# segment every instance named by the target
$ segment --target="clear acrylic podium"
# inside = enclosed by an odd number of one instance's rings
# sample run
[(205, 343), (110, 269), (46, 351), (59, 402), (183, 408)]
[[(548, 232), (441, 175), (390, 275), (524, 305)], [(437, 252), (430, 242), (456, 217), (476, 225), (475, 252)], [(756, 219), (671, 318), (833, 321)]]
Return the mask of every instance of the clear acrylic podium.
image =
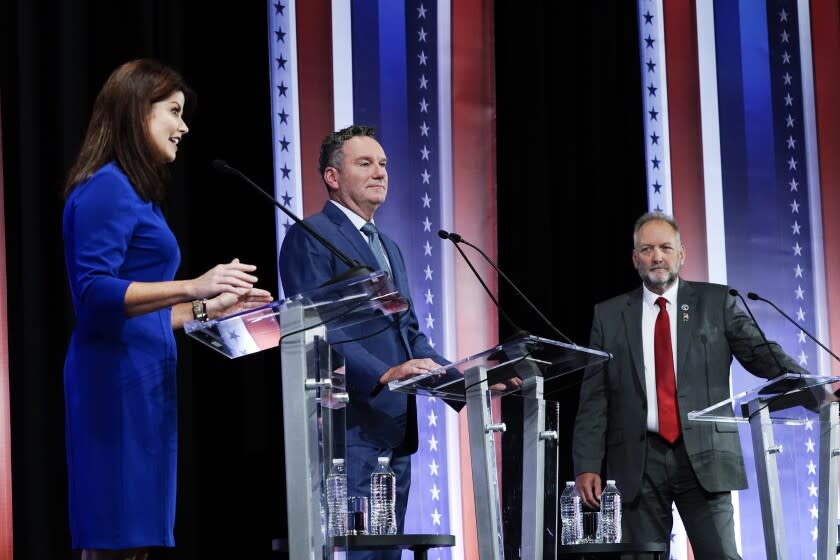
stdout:
[(837, 458), (840, 453), (838, 402), (821, 404), (818, 415), (802, 405), (815, 402), (815, 395), (823, 393), (825, 385), (840, 381), (840, 377), (816, 376), (787, 373), (704, 409), (687, 413), (689, 420), (722, 423), (749, 423), (752, 438), (767, 560), (787, 560), (788, 552), (782, 498), (777, 459), (786, 450), (774, 440), (774, 427), (818, 424), (820, 433), (819, 466), (817, 560), (834, 560), (837, 556), (838, 469)]
[(326, 528), (325, 480), (334, 457), (342, 457), (345, 428), (344, 408), (349, 399), (345, 389), (343, 363), (339, 355), (333, 352), (328, 341), (335, 343), (352, 337), (352, 331), (363, 324), (372, 332), (389, 326), (394, 320), (390, 315), (407, 311), (408, 303), (394, 288), (386, 273), (378, 272), (323, 287), (299, 295), (225, 317), (202, 322), (194, 321), (185, 324), (185, 331), (191, 337), (232, 359), (281, 345), (285, 461), (286, 467), (289, 559), (332, 559), (334, 549), (346, 549), (354, 546), (352, 537), (328, 538)]
[[(502, 560), (504, 556), (503, 528), (495, 448), (497, 434), (505, 430), (504, 424), (493, 421), (491, 401), (497, 397), (522, 398), (523, 413), (522, 501), (521, 522), (521, 558), (526, 559), (554, 558), (554, 553), (544, 549), (544, 535), (557, 535), (557, 456), (546, 452), (546, 447), (557, 439), (558, 404), (543, 400), (544, 381), (608, 360), (610, 355), (604, 352), (533, 336), (524, 336), (502, 344), (433, 372), (407, 380), (388, 384), (391, 390), (437, 397), (466, 403), (479, 553), (480, 560)], [(551, 546), (559, 544), (555, 539)]]

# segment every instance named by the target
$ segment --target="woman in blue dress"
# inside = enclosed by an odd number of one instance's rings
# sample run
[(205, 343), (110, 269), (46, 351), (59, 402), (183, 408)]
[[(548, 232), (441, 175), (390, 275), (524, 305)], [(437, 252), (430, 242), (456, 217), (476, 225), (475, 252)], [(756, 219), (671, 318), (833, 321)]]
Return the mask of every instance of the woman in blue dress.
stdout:
[(218, 316), (271, 301), (269, 292), (255, 288), (254, 266), (234, 261), (218, 265), (195, 279), (174, 281), (180, 260), (179, 247), (159, 208), (165, 193), (167, 164), (175, 160), (179, 144), (188, 130), (183, 113), (193, 94), (178, 72), (155, 61), (145, 59), (127, 62), (112, 73), (97, 96), (84, 143), (68, 177), (63, 222), (64, 250), (76, 320), (65, 363), (66, 442), (69, 484), (69, 514), (73, 547), (82, 550), (82, 560), (146, 560), (150, 547), (172, 547), (175, 514), (177, 433), (176, 382), (176, 348), (173, 331), (189, 320)]

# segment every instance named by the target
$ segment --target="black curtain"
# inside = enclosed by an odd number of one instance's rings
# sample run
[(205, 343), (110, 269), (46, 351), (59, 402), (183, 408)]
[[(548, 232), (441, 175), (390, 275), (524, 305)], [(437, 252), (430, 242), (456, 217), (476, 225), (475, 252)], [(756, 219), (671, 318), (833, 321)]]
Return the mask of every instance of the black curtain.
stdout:
[[(497, 162), (499, 266), (559, 331), (579, 345), (588, 346), (593, 304), (638, 286), (639, 278), (631, 263), (633, 223), (646, 209), (641, 77), (635, 2), (596, 1), (571, 4), (564, 2), (533, 2), (528, 9), (513, 9), (512, 2), (496, 2)], [(516, 520), (521, 506), (520, 486), (514, 482), (522, 480), (521, 402), (517, 399), (503, 399), (502, 414), (508, 429), (503, 438), (503, 506), (508, 520)], [(572, 427), (577, 410), (581, 371), (545, 382), (546, 399), (559, 401), (559, 491), (574, 475), (571, 454)], [(556, 340), (564, 339), (541, 319), (508, 285), (500, 281), (500, 304), (516, 325), (534, 334)], [(505, 523), (505, 558), (518, 559), (519, 529), (517, 522)], [(500, 317), (500, 340), (516, 331)]]
[[(182, 249), (182, 263), (177, 277), (188, 278), (235, 257), (257, 265), (261, 285), (276, 293), (277, 279), (273, 207), (243, 186), (213, 172), (209, 162), (220, 157), (246, 171), (266, 189), (271, 190), (271, 146), (266, 3), (245, 1), (224, 9), (197, 2), (24, 1), (3, 3), (0, 18), (2, 110), (9, 284), (9, 317), (15, 550), (17, 558), (71, 558), (66, 507), (66, 472), (64, 452), (62, 367), (73, 318), (63, 261), (61, 233), (62, 183), (81, 141), (95, 94), (109, 73), (123, 61), (147, 55), (179, 68), (198, 94), (197, 109), (189, 123), (190, 131), (180, 149), (165, 210)], [(230, 361), (179, 333), (179, 471), (176, 534), (177, 548), (155, 557), (198, 558), (215, 551), (231, 551), (230, 557), (269, 558), (271, 539), (285, 535), (285, 510), (279, 356), (275, 351)]]
[[(176, 163), (165, 212), (183, 250), (179, 278), (189, 278), (233, 257), (259, 265), (260, 284), (276, 293), (277, 279), (273, 207), (243, 186), (210, 170), (210, 162), (218, 157), (241, 169), (270, 193), (272, 185), (267, 6), (263, 1), (221, 5), (193, 0), (114, 2), (102, 0), (7, 0), (0, 5), (0, 73), (8, 271), (15, 556), (22, 559), (71, 558), (66, 509), (62, 369), (73, 318), (64, 268), (61, 237), (62, 183), (81, 141), (95, 94), (110, 71), (126, 60), (147, 55), (179, 68), (198, 94), (198, 103)], [(586, 345), (593, 303), (639, 283), (630, 263), (632, 222), (645, 208), (640, 75), (634, 3), (603, 0), (570, 7), (546, 0), (521, 5), (499, 0), (496, 7), (499, 265), (552, 321), (574, 341)], [(154, 558), (194, 559), (217, 551), (238, 558), (270, 558), (270, 540), (286, 535), (286, 521), (279, 358), (276, 350), (229, 362), (180, 333), (179, 341), (179, 473), (176, 548)], [(501, 304), (519, 325), (548, 338), (557, 338), (511, 291), (502, 285)], [(577, 404), (576, 378), (571, 377), (548, 387), (569, 427)], [(560, 438), (561, 478), (571, 477), (567, 430)], [(500, 336), (510, 334), (510, 326), (501, 323)]]

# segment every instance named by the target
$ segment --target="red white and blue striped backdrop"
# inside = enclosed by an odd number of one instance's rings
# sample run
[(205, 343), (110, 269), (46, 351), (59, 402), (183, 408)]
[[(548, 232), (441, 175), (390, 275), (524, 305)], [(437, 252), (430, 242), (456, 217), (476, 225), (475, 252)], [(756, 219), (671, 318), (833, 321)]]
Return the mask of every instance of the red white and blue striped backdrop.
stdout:
[[(649, 207), (675, 214), (688, 252), (684, 277), (728, 284), (745, 293), (751, 290), (777, 303), (807, 329), (828, 343), (840, 341), (840, 314), (830, 312), (840, 297), (840, 259), (834, 249), (840, 234), (837, 149), (840, 145), (838, 98), (840, 86), (836, 64), (840, 50), (840, 17), (837, 2), (784, 0), (667, 0), (638, 0)], [(779, 461), (789, 558), (812, 558), (816, 552), (817, 526), (818, 436), (812, 425), (776, 432), (785, 450)], [(760, 302), (751, 307), (765, 332), (812, 373), (837, 373), (837, 365), (799, 330)], [(765, 558), (765, 553), (750, 434), (741, 431), (751, 488), (735, 495), (738, 537), (744, 560)], [(680, 559), (693, 557), (681, 526), (676, 523), (671, 556)], [(732, 388), (736, 393), (760, 383), (736, 364), (733, 368)]]
[[(495, 256), (495, 175), (493, 122), (492, 10), (490, 0), (469, 0), (453, 6), (446, 0), (365, 1), (327, 0), (269, 2), (272, 104), (276, 197), (300, 216), (319, 211), (327, 195), (316, 168), (321, 139), (329, 132), (356, 123), (374, 126), (389, 159), (389, 193), (387, 202), (377, 213), (377, 225), (397, 241), (406, 256), (415, 311), (431, 342), (450, 359), (471, 355), (496, 343), (495, 311), (473, 278), (454, 260), (452, 250), (437, 237), (438, 228), (457, 231)], [(469, 457), (457, 416), (441, 401), (431, 398), (417, 398), (421, 448), (413, 458), (413, 474), (406, 533), (455, 533), (457, 548), (430, 551), (430, 558), (476, 557)], [(290, 221), (277, 212), (278, 248)], [(479, 268), (486, 279), (494, 277), (483, 264)], [(462, 508), (462, 495), (469, 497)]]

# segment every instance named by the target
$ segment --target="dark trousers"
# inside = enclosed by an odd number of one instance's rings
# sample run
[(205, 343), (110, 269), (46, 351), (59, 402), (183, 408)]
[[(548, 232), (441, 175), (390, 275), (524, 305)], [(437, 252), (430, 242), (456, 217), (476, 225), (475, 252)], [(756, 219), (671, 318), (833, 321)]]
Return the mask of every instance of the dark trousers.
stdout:
[[(396, 476), (396, 502), (395, 507), (398, 531), (401, 535), (404, 531), (404, 523), (407, 507), (411, 475), (411, 456), (399, 452), (392, 449), (379, 449), (371, 447), (352, 445), (347, 445), (345, 449), (347, 470), (348, 488), (348, 496), (360, 496), (370, 498), (370, 476), (376, 467), (378, 457), (390, 457), (390, 465)], [(380, 551), (354, 551), (348, 553), (347, 558), (354, 560), (399, 560), (401, 556), (401, 549)]]
[[(669, 545), (673, 522), (672, 508), (675, 504), (684, 523), (696, 560), (740, 560), (735, 541), (733, 505), (730, 492), (710, 493), (702, 489), (690, 464), (682, 439), (671, 445), (656, 434), (649, 434), (647, 438), (647, 459), (641, 487), (637, 498), (631, 504), (624, 504), (622, 518), (623, 540), (627, 542), (654, 542)], [(670, 558), (670, 550), (666, 549), (661, 558)]]

